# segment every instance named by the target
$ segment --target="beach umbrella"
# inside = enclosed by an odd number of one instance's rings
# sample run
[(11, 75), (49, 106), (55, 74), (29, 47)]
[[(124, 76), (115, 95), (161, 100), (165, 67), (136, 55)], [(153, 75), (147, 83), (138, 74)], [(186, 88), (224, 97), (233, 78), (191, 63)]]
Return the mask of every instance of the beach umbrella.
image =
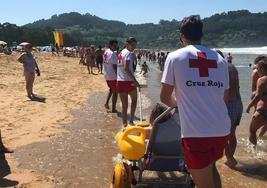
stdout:
[(7, 45), (7, 43), (3, 41), (0, 41), (0, 45), (4, 45), (2, 46)]
[(18, 45), (22, 46), (26, 46), (30, 44), (31, 43), (25, 42), (23, 42)]

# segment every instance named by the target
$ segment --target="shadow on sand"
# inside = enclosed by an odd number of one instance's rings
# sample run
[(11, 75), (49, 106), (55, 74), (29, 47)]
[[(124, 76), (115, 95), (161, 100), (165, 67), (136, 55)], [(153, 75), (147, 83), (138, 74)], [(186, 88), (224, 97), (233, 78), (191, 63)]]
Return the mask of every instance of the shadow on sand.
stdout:
[[(118, 112), (116, 113), (118, 118), (122, 118), (122, 112)], [(134, 121), (141, 121), (140, 118), (141, 117), (134, 116)], [(127, 115), (127, 119), (130, 119), (130, 115)], [(146, 121), (145, 117), (144, 119), (143, 117), (142, 121)]]
[(240, 162), (240, 166), (238, 166), (234, 169), (240, 172), (244, 175), (250, 177), (251, 177), (262, 180), (267, 181), (267, 164), (262, 162), (258, 162), (251, 164), (243, 162)]
[(18, 181), (15, 181), (4, 178), (6, 176), (11, 173), (11, 171), (7, 161), (6, 160), (4, 153), (0, 153), (0, 187), (12, 187), (17, 185), (18, 183)]
[(30, 101), (33, 101), (42, 103), (46, 103), (46, 98), (38, 96), (30, 98)]

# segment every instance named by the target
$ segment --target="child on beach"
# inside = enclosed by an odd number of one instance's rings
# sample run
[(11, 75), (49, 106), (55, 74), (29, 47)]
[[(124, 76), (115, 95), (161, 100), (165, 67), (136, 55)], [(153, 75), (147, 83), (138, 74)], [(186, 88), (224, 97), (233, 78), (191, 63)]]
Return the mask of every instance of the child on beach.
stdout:
[(148, 64), (147, 66), (146, 61), (142, 64), (141, 69), (140, 75), (141, 74), (143, 73), (143, 77), (144, 76), (148, 73), (149, 69)]
[[(256, 106), (256, 111), (253, 115), (250, 126), (250, 134), (249, 139), (252, 144), (256, 145), (257, 143), (257, 137), (256, 133), (258, 129), (264, 126), (265, 129), (261, 130), (263, 131), (266, 129), (267, 123), (267, 58), (263, 58), (265, 59), (260, 60), (258, 64), (257, 65), (257, 73), (259, 77), (259, 79), (257, 80), (255, 96), (248, 106), (246, 110), (248, 114), (251, 108), (251, 107)], [(262, 131), (261, 136), (264, 134)]]
[[(153, 124), (157, 117), (158, 117), (167, 110), (167, 108), (161, 104), (157, 103), (153, 108), (150, 115), (150, 119), (149, 120), (150, 126), (146, 127), (145, 126), (146, 134), (146, 139), (149, 139), (151, 134)], [(172, 116), (171, 113), (168, 113), (159, 120), (158, 123), (162, 123), (168, 120)]]

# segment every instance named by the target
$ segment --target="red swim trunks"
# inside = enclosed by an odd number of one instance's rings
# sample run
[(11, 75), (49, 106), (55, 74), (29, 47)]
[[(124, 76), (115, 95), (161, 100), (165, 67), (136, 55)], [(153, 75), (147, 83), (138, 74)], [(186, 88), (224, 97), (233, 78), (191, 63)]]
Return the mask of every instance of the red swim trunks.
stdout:
[(108, 87), (113, 90), (116, 91), (116, 88), (117, 80), (106, 80)]
[(201, 169), (206, 167), (212, 163), (213, 162), (223, 157), (225, 147), (228, 141), (228, 136), (223, 136), (225, 137), (214, 137), (194, 138), (184, 138), (182, 139), (183, 151), (184, 149), (185, 162), (187, 166), (188, 169)]
[(118, 93), (128, 93), (136, 89), (136, 88), (133, 83), (133, 81), (117, 81), (117, 88), (116, 88)]

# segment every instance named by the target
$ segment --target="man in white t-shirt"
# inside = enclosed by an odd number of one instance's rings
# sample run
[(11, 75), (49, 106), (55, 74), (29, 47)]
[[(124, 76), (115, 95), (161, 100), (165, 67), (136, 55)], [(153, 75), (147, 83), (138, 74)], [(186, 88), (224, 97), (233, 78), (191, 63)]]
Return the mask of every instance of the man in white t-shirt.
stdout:
[(115, 40), (110, 40), (109, 44), (109, 48), (105, 51), (103, 55), (104, 65), (104, 76), (106, 81), (109, 88), (109, 92), (106, 100), (105, 107), (107, 109), (109, 109), (109, 101), (112, 96), (112, 113), (116, 113), (117, 112), (116, 108), (117, 98), (116, 86), (117, 78), (117, 53), (116, 51), (118, 47), (118, 42)]
[(131, 37), (127, 39), (126, 44), (126, 48), (125, 48), (120, 52), (118, 56), (117, 71), (117, 85), (116, 89), (119, 94), (122, 104), (122, 116), (123, 126), (126, 127), (128, 123), (127, 119), (128, 99), (128, 95), (130, 96), (131, 100), (131, 105), (130, 118), (129, 123), (133, 125), (133, 119), (134, 119), (137, 101), (137, 87), (139, 87), (139, 84), (135, 77), (133, 67), (135, 59), (135, 55), (133, 52), (137, 45), (137, 42), (135, 38)]
[[(217, 160), (223, 156), (224, 150), (228, 140), (228, 136), (230, 132), (230, 121), (226, 106), (229, 84), (228, 64), (223, 58), (214, 51), (201, 45), (201, 39), (203, 35), (202, 30), (203, 25), (199, 16), (190, 16), (183, 19), (181, 23), (180, 34), (180, 40), (185, 47), (175, 51), (169, 54), (166, 60), (162, 80), (162, 86), (160, 96), (162, 102), (169, 106), (173, 107), (178, 106), (179, 110), (181, 125), (182, 142), (186, 164), (198, 188), (216, 188), (221, 187), (221, 180), (215, 164)], [(172, 96), (173, 91), (175, 91), (175, 97)]]

